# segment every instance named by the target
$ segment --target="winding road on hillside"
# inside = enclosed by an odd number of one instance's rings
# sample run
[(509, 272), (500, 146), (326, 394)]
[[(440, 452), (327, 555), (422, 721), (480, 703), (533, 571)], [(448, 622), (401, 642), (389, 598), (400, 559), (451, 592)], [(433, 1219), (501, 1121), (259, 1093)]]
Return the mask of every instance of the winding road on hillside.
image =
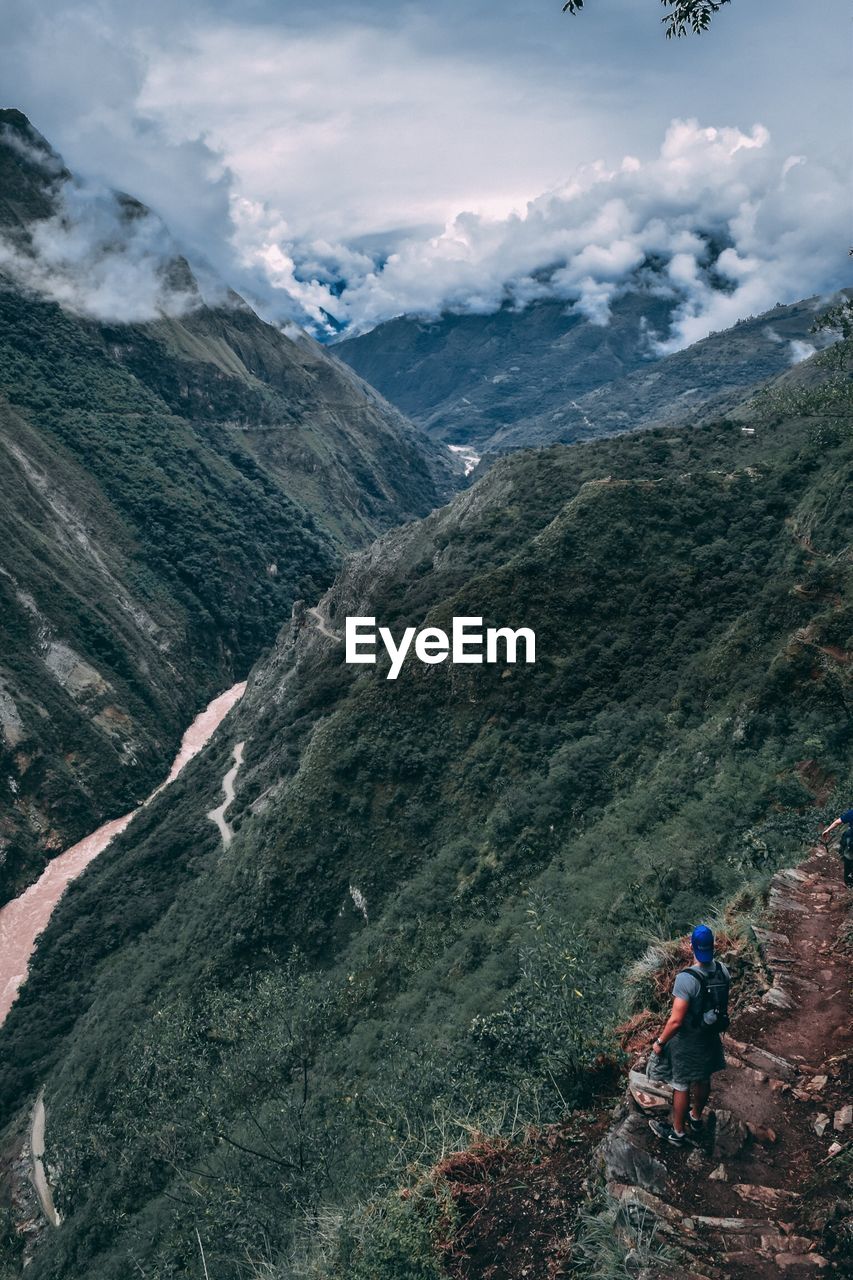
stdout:
[(232, 755), (233, 764), (223, 777), (222, 787), (224, 798), (222, 804), (208, 812), (206, 817), (218, 827), (224, 848), (228, 849), (233, 839), (233, 831), (226, 819), (225, 815), (235, 797), (235, 784), (236, 778), (243, 761), (245, 742), (235, 744)]
[[(245, 742), (240, 742), (234, 746), (232, 757), (233, 763), (223, 777), (222, 788), (224, 798), (222, 804), (207, 812), (207, 818), (216, 825), (219, 830), (224, 848), (229, 848), (233, 840), (233, 830), (225, 816), (234, 800), (236, 779), (243, 762)], [(307, 608), (306, 613), (313, 621), (318, 632), (335, 643), (342, 643), (342, 637), (331, 630), (319, 606)], [(292, 668), (285, 679), (294, 673)]]
[(315, 621), (318, 631), (324, 636), (337, 643), (342, 643), (342, 637), (329, 629), (326, 620), (318, 607), (312, 607), (306, 611)]
[(45, 1217), (53, 1227), (59, 1227), (61, 1219), (55, 1205), (44, 1167), (43, 1159), (45, 1151), (45, 1126), (46, 1120), (42, 1089), (38, 1094), (33, 1110), (30, 1127), (31, 1174), (32, 1182)]

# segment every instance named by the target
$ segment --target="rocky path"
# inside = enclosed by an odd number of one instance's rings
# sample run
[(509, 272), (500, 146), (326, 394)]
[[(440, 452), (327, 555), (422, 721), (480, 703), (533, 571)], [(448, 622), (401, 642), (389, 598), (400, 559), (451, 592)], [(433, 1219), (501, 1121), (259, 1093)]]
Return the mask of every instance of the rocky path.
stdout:
[[(766, 925), (753, 931), (766, 968), (767, 991), (736, 1013), (726, 1047), (729, 1069), (716, 1079), (707, 1134), (684, 1151), (656, 1141), (630, 1092), (620, 1123), (610, 1132), (600, 1150), (610, 1191), (631, 1212), (651, 1211), (674, 1248), (687, 1251), (684, 1270), (673, 1267), (671, 1275), (698, 1280), (766, 1280), (780, 1276), (801, 1280), (823, 1274), (839, 1274), (839, 1244), (853, 1228), (850, 1202), (845, 1200), (853, 1131), (853, 1009), (851, 1005), (849, 916), (851, 897), (842, 884), (839, 858), (817, 847), (802, 866), (776, 874), (772, 883)], [(633, 1075), (634, 1094), (644, 1078)]]

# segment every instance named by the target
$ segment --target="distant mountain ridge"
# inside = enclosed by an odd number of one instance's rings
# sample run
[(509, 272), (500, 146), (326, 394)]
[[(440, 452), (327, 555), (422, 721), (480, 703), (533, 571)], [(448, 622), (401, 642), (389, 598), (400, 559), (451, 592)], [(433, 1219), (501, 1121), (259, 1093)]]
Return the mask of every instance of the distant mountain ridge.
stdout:
[[(293, 340), (263, 321), (221, 282), (199, 281), (154, 215), (131, 197), (106, 193), (90, 199), (23, 114), (4, 110), (0, 114), (0, 534), (0, 901), (31, 879), (48, 855), (134, 805), (162, 776), (185, 726), (210, 696), (243, 675), (289, 615), (294, 598), (314, 595), (331, 579), (342, 553), (367, 542), (382, 530), (431, 511), (456, 488), (458, 472), (447, 450), (429, 441), (350, 370), (308, 339)], [(149, 289), (147, 306), (167, 308), (159, 319), (122, 323), (83, 312), (130, 304), (136, 286)]]
[(706, 406), (718, 414), (752, 388), (780, 373), (791, 364), (792, 343), (812, 344), (811, 328), (820, 298), (777, 307), (664, 358), (653, 358), (652, 338), (668, 334), (675, 301), (647, 290), (623, 293), (613, 304), (610, 323), (596, 326), (562, 301), (537, 302), (520, 311), (506, 307), (490, 316), (447, 314), (434, 321), (400, 316), (362, 335), (341, 340), (332, 349), (437, 439), (486, 453), (594, 438), (659, 423), (697, 421)]

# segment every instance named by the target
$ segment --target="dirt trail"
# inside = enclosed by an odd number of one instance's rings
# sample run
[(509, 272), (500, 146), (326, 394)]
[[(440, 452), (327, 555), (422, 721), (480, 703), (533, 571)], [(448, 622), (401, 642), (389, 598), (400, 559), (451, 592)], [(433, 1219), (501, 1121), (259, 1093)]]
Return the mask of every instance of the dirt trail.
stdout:
[(61, 1222), (60, 1216), (54, 1205), (52, 1193), (47, 1178), (43, 1162), (45, 1147), (45, 1125), (46, 1121), (43, 1097), (45, 1091), (41, 1090), (34, 1105), (30, 1128), (31, 1178), (41, 1207), (47, 1221), (54, 1227), (59, 1227)]
[(222, 804), (208, 812), (206, 816), (217, 826), (220, 832), (223, 844), (226, 849), (230, 846), (233, 838), (233, 832), (225, 817), (225, 813), (233, 802), (235, 794), (235, 783), (237, 774), (243, 762), (243, 757), (245, 742), (241, 742), (235, 745), (232, 756), (234, 763), (224, 776), (222, 786), (224, 797)]
[(337, 643), (342, 643), (342, 637), (329, 629), (326, 621), (318, 607), (311, 607), (306, 611), (315, 621), (317, 629), (321, 634)]
[(833, 1265), (824, 1257), (844, 1228), (832, 1219), (843, 1190), (832, 1187), (832, 1160), (848, 1158), (853, 1128), (851, 1077), (853, 1041), (849, 950), (843, 939), (850, 903), (836, 855), (818, 847), (801, 867), (778, 873), (772, 881), (766, 925), (754, 932), (772, 984), (764, 994), (736, 1014), (726, 1045), (729, 1068), (716, 1079), (711, 1105), (714, 1116), (703, 1139), (684, 1151), (655, 1140), (634, 1102), (603, 1145), (603, 1158), (611, 1192), (626, 1204), (645, 1205), (678, 1245), (686, 1247), (692, 1262), (684, 1273), (695, 1280), (766, 1280), (780, 1276), (801, 1280), (824, 1273)]

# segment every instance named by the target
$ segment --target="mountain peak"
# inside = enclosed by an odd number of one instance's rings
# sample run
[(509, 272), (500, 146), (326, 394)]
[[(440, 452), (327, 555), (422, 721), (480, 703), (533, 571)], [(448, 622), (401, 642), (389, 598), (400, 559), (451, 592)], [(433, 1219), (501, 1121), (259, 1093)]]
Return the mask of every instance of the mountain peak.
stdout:
[(21, 233), (30, 222), (51, 216), (55, 211), (58, 184), (71, 178), (61, 157), (31, 123), (27, 116), (18, 109), (0, 109), (0, 227)]
[(11, 151), (19, 157), (19, 162), (49, 169), (55, 175), (69, 176), (60, 157), (47, 140), (34, 126), (25, 114), (14, 108), (0, 109), (0, 150)]

